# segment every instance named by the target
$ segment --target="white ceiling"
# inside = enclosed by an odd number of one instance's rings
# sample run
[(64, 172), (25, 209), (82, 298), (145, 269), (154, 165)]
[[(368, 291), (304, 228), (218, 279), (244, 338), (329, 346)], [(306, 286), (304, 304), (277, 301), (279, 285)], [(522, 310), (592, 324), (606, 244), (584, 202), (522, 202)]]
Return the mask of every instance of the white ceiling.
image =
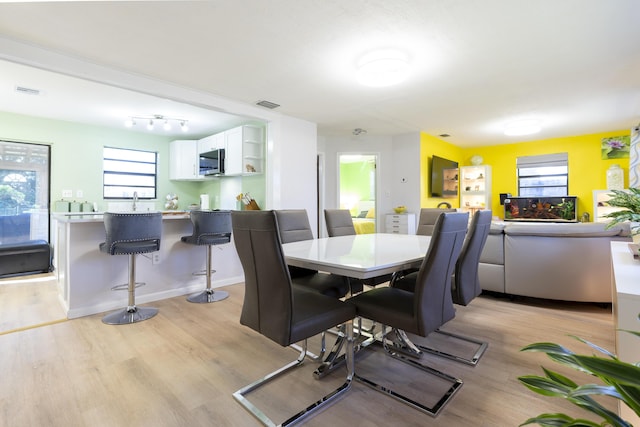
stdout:
[[(460, 146), (489, 145), (628, 129), (640, 122), (640, 0), (623, 0), (219, 0), (213, 1), (0, 3), (0, 37), (48, 49), (73, 58), (249, 104), (265, 99), (281, 105), (276, 111), (318, 123), (319, 135), (350, 135), (355, 128), (366, 129), (368, 135), (385, 135), (422, 131), (433, 135), (450, 134), (448, 141)], [(127, 115), (159, 114), (190, 119), (190, 126), (207, 133), (211, 127), (224, 128), (243, 118), (101, 85), (0, 60), (0, 110), (120, 127)], [(375, 47), (403, 48), (411, 57), (412, 73), (407, 81), (395, 87), (371, 88), (356, 84), (354, 66), (360, 56)], [(530, 137), (505, 137), (501, 127), (511, 119), (533, 117), (543, 120), (543, 132)], [(42, 89), (41, 97), (16, 94), (15, 85)]]

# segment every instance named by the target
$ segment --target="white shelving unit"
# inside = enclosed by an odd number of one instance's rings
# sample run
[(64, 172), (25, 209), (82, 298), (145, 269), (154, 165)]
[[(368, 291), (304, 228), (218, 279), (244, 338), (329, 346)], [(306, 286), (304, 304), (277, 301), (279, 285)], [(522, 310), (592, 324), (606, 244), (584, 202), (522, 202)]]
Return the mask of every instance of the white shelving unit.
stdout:
[(243, 175), (262, 174), (264, 166), (264, 145), (263, 130), (259, 127), (246, 125), (226, 131), (225, 133), (226, 141), (226, 146), (225, 175)]
[(464, 166), (460, 168), (459, 182), (460, 188), (460, 207), (462, 211), (466, 211), (472, 214), (477, 210), (491, 208), (491, 166), (485, 165), (477, 166)]

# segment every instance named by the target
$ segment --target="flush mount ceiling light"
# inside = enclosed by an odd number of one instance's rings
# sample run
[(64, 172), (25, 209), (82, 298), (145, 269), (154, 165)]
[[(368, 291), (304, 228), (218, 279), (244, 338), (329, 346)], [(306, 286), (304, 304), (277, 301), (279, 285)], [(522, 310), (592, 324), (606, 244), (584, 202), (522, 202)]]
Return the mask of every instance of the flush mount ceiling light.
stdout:
[(504, 128), (504, 134), (508, 136), (522, 136), (529, 135), (537, 133), (541, 131), (541, 125), (539, 120), (535, 119), (521, 119), (523, 120), (518, 120), (507, 123)]
[(155, 122), (159, 122), (163, 124), (163, 128), (166, 132), (171, 130), (171, 122), (177, 122), (183, 132), (188, 131), (188, 120), (181, 118), (177, 118), (169, 117), (161, 115), (154, 115), (150, 116), (132, 116), (125, 120), (125, 127), (131, 128), (136, 126), (138, 120), (141, 123), (146, 123), (147, 130), (153, 130)]
[(398, 84), (407, 79), (410, 71), (408, 55), (401, 51), (393, 49), (379, 49), (363, 55), (357, 63), (357, 78), (360, 83), (367, 86), (376, 87), (383, 87)]

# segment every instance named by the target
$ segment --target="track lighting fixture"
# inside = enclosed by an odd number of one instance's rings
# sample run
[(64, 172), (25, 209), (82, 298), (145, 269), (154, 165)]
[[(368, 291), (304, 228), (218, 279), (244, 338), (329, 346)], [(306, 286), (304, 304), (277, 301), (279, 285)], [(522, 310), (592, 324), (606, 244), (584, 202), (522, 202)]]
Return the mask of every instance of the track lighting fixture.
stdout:
[(148, 130), (153, 130), (156, 122), (163, 122), (163, 129), (166, 131), (170, 131), (172, 128), (172, 122), (177, 122), (183, 132), (188, 131), (188, 120), (181, 118), (177, 118), (160, 115), (152, 115), (150, 116), (132, 116), (125, 120), (125, 127), (131, 128), (137, 125), (137, 121), (145, 123)]

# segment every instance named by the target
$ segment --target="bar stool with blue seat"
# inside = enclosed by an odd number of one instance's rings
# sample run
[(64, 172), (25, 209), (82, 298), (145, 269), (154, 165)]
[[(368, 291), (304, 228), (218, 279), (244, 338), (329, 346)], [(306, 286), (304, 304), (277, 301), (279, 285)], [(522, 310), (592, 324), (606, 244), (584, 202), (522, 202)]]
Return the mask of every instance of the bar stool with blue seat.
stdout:
[[(111, 313), (103, 317), (102, 321), (107, 324), (117, 325), (133, 323), (149, 319), (158, 313), (158, 309), (151, 307), (137, 307), (135, 303), (135, 288), (144, 284), (136, 282), (136, 255), (144, 253), (159, 251), (162, 232), (162, 216), (160, 212), (150, 213), (114, 213), (106, 212), (103, 217), (106, 234), (105, 242), (99, 244), (100, 251), (112, 255), (129, 255), (128, 278), (128, 283), (126, 287), (128, 291), (128, 304), (126, 308)], [(111, 288), (116, 290), (124, 287), (124, 284)]]
[(209, 211), (199, 210), (195, 210), (190, 212), (190, 216), (193, 226), (193, 232), (191, 236), (182, 236), (181, 241), (188, 244), (207, 246), (206, 257), (206, 289), (199, 293), (188, 296), (187, 301), (194, 303), (209, 303), (219, 301), (225, 299), (229, 296), (228, 292), (219, 290), (214, 291), (211, 286), (212, 262), (212, 246), (230, 243), (232, 229), (230, 211), (220, 210)]

